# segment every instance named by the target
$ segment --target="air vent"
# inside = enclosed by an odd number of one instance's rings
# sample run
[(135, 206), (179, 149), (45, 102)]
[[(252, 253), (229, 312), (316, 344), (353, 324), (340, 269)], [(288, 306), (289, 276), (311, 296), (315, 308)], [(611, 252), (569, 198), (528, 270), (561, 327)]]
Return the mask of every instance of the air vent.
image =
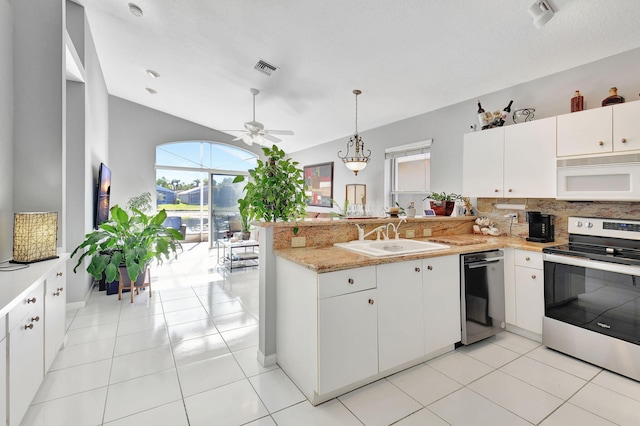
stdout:
[(259, 60), (253, 68), (269, 76), (276, 70), (277, 70), (277, 67), (262, 60)]

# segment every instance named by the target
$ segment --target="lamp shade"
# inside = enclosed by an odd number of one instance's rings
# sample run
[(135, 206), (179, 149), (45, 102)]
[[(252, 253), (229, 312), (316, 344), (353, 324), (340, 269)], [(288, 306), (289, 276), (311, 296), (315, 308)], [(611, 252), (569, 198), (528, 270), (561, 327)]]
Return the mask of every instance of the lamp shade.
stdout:
[(27, 212), (25, 213), (15, 213), (14, 218), (13, 263), (29, 263), (56, 258), (57, 242), (57, 212)]

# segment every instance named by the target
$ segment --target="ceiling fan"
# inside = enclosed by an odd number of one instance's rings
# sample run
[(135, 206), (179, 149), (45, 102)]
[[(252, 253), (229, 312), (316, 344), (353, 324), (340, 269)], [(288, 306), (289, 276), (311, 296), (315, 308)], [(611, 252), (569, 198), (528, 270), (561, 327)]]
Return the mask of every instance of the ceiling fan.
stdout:
[(250, 146), (254, 143), (262, 145), (266, 144), (268, 142), (277, 143), (282, 140), (271, 135), (294, 135), (294, 132), (290, 130), (271, 130), (265, 129), (263, 124), (255, 120), (255, 97), (261, 92), (257, 89), (251, 87), (250, 91), (253, 97), (253, 117), (252, 121), (246, 122), (244, 124), (244, 130), (228, 130), (228, 132), (242, 132), (244, 133), (233, 140), (241, 140)]

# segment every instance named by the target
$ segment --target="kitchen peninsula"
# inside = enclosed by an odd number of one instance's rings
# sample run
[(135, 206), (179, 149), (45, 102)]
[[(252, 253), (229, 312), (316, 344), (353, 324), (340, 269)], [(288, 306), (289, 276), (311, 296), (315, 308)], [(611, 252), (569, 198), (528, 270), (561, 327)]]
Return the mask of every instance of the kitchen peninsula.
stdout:
[[(500, 248), (507, 248), (540, 252), (547, 244), (530, 243), (519, 237), (497, 237), (471, 234), (475, 217), (431, 217), (409, 219), (399, 227), (400, 237), (405, 238), (408, 233), (421, 239), (448, 245), (445, 249), (399, 256), (370, 257), (332, 246), (337, 242), (346, 242), (358, 239), (356, 223), (366, 227), (365, 232), (390, 223), (398, 224), (398, 219), (313, 220), (293, 223), (261, 223), (260, 316), (260, 355), (266, 364), (277, 362), (314, 405), (368, 383), (452, 350), (460, 338), (460, 254)], [(292, 238), (304, 237), (305, 247), (292, 248)]]

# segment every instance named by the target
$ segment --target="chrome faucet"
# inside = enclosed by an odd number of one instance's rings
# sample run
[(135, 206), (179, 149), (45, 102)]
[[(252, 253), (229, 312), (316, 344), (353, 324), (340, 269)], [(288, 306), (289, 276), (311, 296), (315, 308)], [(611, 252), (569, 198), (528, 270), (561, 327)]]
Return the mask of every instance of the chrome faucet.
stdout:
[(380, 234), (383, 233), (384, 237), (384, 239), (388, 239), (388, 238), (387, 234), (384, 234), (385, 226), (386, 225), (381, 225), (375, 228), (369, 232), (365, 234), (364, 229), (360, 227), (360, 225), (359, 224), (355, 224), (358, 229), (358, 240), (362, 241), (368, 236), (374, 233), (375, 232), (377, 232), (377, 236), (376, 240), (380, 240)]

